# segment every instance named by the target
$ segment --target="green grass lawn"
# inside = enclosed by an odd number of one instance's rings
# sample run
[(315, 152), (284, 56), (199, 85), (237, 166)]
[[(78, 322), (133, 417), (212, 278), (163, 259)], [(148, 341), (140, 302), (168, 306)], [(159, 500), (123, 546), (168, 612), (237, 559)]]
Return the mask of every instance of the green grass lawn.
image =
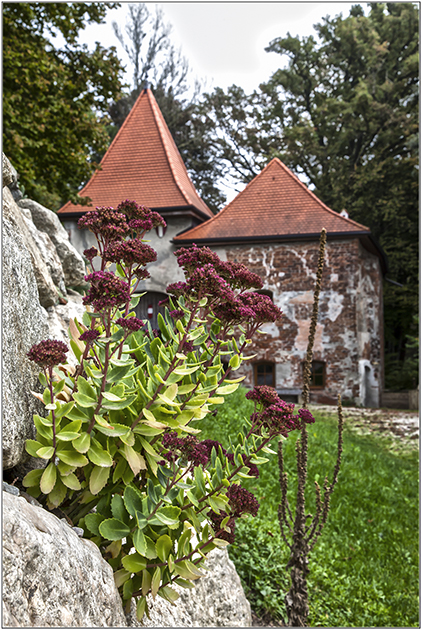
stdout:
[[(313, 627), (419, 627), (419, 479), (418, 452), (396, 454), (387, 448), (385, 442), (374, 435), (358, 435), (349, 429), (346, 421), (342, 464), (337, 485), (331, 499), (331, 507), (327, 523), (310, 556), (308, 583), (310, 614), (307, 622)], [(258, 517), (237, 520), (235, 543), (229, 547), (229, 555), (234, 562), (254, 611), (258, 614), (269, 612), (274, 619), (285, 620), (284, 594), (289, 588), (289, 577), (285, 570), (289, 552), (280, 535), (276, 510), (280, 500), (277, 459), (274, 454), (268, 463), (260, 466), (260, 479), (245, 480), (244, 485), (255, 494), (261, 504)], [(331, 478), (336, 456), (337, 420), (317, 415), (315, 424), (309, 425), (307, 512), (314, 512), (314, 479), (321, 485), (326, 474)], [(244, 398), (246, 389), (238, 389), (218, 411), (216, 416), (209, 416), (203, 420), (201, 438), (217, 439), (227, 447), (229, 435), (239, 434), (243, 418), (252, 412), (254, 406)], [(290, 433), (285, 445), (285, 466), (289, 474), (290, 504), (295, 502), (295, 455), (294, 446), (299, 432)]]

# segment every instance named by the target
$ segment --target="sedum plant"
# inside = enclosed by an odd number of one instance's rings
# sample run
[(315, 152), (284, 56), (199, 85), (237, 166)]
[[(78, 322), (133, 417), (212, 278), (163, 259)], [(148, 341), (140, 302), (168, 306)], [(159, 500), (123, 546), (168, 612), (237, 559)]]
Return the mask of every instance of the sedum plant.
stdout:
[(32, 347), (27, 356), (41, 366), (40, 381), (45, 388), (41, 398), (45, 406), (46, 416), (35, 415), (36, 439), (26, 441), (28, 454), (46, 460), (46, 468), (29, 471), (22, 484), (51, 509), (60, 507), (72, 524), (78, 525), (97, 546), (113, 569), (116, 583), (127, 611), (135, 598), (138, 620), (148, 611), (146, 595), (158, 595), (173, 603), (179, 597), (172, 584), (189, 587), (203, 574), (201, 567), (209, 551), (234, 541), (235, 519), (258, 513), (257, 499), (241, 485), (243, 479), (258, 476), (258, 466), (265, 463), (270, 441), (314, 420), (307, 410), (293, 414), (293, 406), (280, 400), (273, 389), (259, 386), (247, 395), (256, 402), (255, 411), (226, 451), (217, 440), (200, 440), (195, 422), (206, 417), (213, 422), (212, 411), (236, 390), (243, 378), (228, 378), (249, 358), (244, 354), (253, 336), (264, 323), (279, 320), (281, 313), (268, 297), (249, 290), (263, 287), (260, 278), (241, 264), (221, 261), (209, 248), (181, 248), (175, 253), (180, 267), (185, 271), (185, 281), (169, 285), (164, 315), (158, 314), (158, 331), (136, 317), (133, 310), (141, 297), (135, 295), (140, 281), (149, 276), (146, 266), (156, 259), (156, 253), (144, 240), (145, 233), (164, 222), (159, 214), (128, 200), (116, 208), (97, 208), (80, 219), (79, 226), (93, 231), (98, 245), (83, 252), (92, 267), (86, 279), (91, 285), (83, 301), (87, 308), (81, 321), (70, 321), (70, 345), (79, 365), (66, 364), (67, 345), (50, 339)]

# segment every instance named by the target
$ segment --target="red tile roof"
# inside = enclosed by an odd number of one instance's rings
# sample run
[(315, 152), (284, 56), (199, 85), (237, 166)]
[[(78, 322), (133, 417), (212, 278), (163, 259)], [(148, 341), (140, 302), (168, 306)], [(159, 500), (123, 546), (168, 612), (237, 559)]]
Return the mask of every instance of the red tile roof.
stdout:
[(189, 177), (182, 159), (156, 101), (150, 89), (144, 89), (140, 95), (118, 133), (101, 161), (101, 170), (97, 170), (79, 194), (92, 198), (90, 206), (75, 205), (69, 201), (58, 212), (62, 215), (68, 213), (86, 212), (90, 207), (105, 206), (115, 207), (125, 199), (134, 200), (151, 208), (174, 208), (193, 207), (203, 213), (202, 218), (213, 216), (212, 212), (200, 198)]
[(327, 231), (327, 235), (336, 234), (370, 233), (369, 228), (342, 216), (329, 208), (322, 202), (278, 159), (274, 158), (222, 211), (206, 222), (174, 238), (174, 243), (217, 241), (264, 239), (311, 235), (319, 234), (324, 226)]

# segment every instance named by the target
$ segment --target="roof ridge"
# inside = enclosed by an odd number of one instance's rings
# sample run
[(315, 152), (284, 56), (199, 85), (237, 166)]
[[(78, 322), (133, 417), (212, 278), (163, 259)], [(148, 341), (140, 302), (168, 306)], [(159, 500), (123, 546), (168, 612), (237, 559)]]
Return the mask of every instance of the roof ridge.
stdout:
[[(164, 151), (167, 157), (172, 175), (175, 182), (183, 196), (188, 203), (192, 203), (192, 201), (189, 197), (183, 185), (175, 171), (173, 158), (169, 152), (167, 144), (165, 141), (164, 134), (167, 136), (167, 141), (169, 136), (174, 148), (182, 161), (180, 153), (161, 112), (158, 106), (158, 104), (151, 90), (149, 88), (145, 91), (150, 95), (149, 102), (155, 119), (160, 130), (159, 136), (163, 146)], [(187, 167), (183, 164), (185, 171)]]
[[(349, 218), (344, 217), (339, 213), (335, 211), (330, 208), (325, 204), (299, 179), (297, 175), (290, 170), (278, 157), (274, 157), (268, 164), (265, 168), (269, 167), (273, 162), (281, 166), (285, 172), (304, 188), (305, 191), (309, 194), (321, 205), (323, 209), (331, 213), (345, 221), (349, 222), (354, 225), (364, 229), (364, 230), (369, 232), (371, 230), (369, 228)], [(262, 172), (264, 172), (264, 168)]]

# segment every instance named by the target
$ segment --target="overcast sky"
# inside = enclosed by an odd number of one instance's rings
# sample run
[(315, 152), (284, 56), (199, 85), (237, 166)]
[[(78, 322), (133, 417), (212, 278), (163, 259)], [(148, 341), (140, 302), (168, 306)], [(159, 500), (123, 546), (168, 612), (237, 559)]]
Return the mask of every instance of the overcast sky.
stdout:
[[(266, 81), (280, 65), (281, 57), (274, 53), (267, 53), (264, 49), (272, 39), (290, 34), (303, 36), (314, 34), (313, 25), (326, 16), (333, 17), (341, 13), (346, 17), (354, 3), (348, 2), (182, 2), (171, 1), (158, 4), (163, 10), (166, 22), (173, 24), (172, 40), (176, 46), (181, 48), (192, 70), (192, 77), (206, 81), (207, 90), (213, 87), (226, 88), (234, 83), (241, 86), (248, 92), (252, 92), (262, 81)], [(116, 20), (123, 31), (126, 19), (127, 3), (123, 3), (121, 8), (109, 11), (106, 24), (86, 27), (79, 40), (91, 44), (98, 40), (105, 46), (115, 45), (123, 62), (127, 64), (127, 58), (113, 31), (111, 23)], [(132, 74), (129, 66), (126, 81), (131, 82)], [(154, 11), (154, 3), (149, 2), (150, 7)]]

